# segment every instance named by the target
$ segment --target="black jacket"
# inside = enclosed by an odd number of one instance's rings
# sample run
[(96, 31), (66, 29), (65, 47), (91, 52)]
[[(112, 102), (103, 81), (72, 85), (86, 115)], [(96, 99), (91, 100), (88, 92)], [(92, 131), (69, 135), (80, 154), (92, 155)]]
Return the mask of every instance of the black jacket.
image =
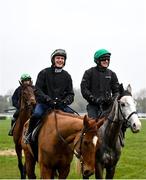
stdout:
[(19, 103), (21, 94), (21, 86), (19, 86), (14, 92), (12, 96), (12, 105), (18, 109), (19, 109), (20, 105)]
[(85, 71), (85, 72), (82, 79), (81, 84), (81, 92), (84, 98), (90, 103), (92, 102), (91, 97), (93, 96), (95, 99), (101, 97), (105, 97), (108, 93), (108, 96), (113, 96), (118, 93), (119, 89), (119, 83), (117, 77), (115, 73), (109, 69), (100, 69), (100, 68), (96, 66), (97, 67), (93, 67)]
[[(21, 96), (22, 86), (20, 86), (17, 88), (16, 89), (13, 94), (12, 97), (12, 105), (18, 109), (20, 108), (20, 100)], [(32, 87), (34, 88), (34, 92), (35, 91), (35, 87), (33, 85)]]
[(63, 70), (60, 72), (56, 73), (54, 68), (52, 66), (41, 71), (38, 75), (35, 87), (36, 87), (36, 94), (37, 102), (42, 103), (46, 103), (49, 99), (51, 100), (55, 100), (53, 99), (57, 98), (61, 100), (65, 100), (67, 104), (68, 105), (72, 103), (74, 99), (74, 94), (73, 90), (72, 81), (71, 77), (67, 71)]

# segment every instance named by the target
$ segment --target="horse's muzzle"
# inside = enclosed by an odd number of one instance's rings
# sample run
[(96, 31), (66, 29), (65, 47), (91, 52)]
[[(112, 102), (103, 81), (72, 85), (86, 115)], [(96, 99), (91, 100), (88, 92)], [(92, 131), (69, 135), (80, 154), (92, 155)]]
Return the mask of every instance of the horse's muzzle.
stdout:
[(95, 173), (93, 172), (92, 172), (89, 170), (85, 170), (83, 173), (84, 178), (87, 179), (92, 175)]

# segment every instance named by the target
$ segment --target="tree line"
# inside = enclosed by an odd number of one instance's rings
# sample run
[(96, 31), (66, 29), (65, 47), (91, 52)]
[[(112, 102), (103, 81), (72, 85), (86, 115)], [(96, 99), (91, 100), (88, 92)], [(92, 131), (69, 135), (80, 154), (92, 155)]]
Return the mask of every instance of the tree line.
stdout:
[[(75, 94), (75, 98), (74, 101), (70, 107), (75, 110), (75, 111), (79, 113), (83, 113), (86, 112), (86, 107), (87, 103), (85, 99), (83, 98), (79, 89), (74, 89)], [(136, 94), (134, 96), (136, 103), (138, 113), (146, 113), (146, 89), (144, 89), (142, 90)], [(12, 106), (11, 95), (12, 97), (11, 93), (8, 95), (3, 95), (5, 96), (0, 95), (0, 113), (3, 113)]]

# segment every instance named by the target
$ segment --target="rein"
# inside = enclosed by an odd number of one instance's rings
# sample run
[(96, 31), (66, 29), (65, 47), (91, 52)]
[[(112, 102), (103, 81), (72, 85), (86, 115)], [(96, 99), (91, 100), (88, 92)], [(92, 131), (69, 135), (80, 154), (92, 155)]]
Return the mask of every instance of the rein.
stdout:
[(54, 109), (55, 121), (55, 125), (58, 136), (63, 142), (63, 143), (67, 145), (72, 153), (76, 155), (77, 158), (77, 154), (73, 151), (75, 150), (71, 148), (66, 140), (64, 139), (59, 131), (57, 123), (57, 118), (55, 110), (55, 107)]
[[(130, 123), (129, 120), (133, 114), (138, 114), (136, 113), (138, 112), (134, 111), (127, 116), (129, 117), (126, 118), (123, 113), (121, 108), (120, 101), (118, 101), (118, 119), (121, 121), (125, 120), (124, 121), (126, 128), (130, 127)], [(108, 120), (112, 123), (119, 123), (117, 121), (113, 121), (112, 119), (108, 117)], [(120, 116), (120, 112), (123, 119), (120, 120), (119, 116), (120, 118)]]
[(80, 116), (80, 114), (69, 106), (67, 104), (67, 106), (71, 111)]
[[(59, 131), (57, 123), (57, 118), (55, 110), (55, 107), (54, 109), (55, 121), (55, 125), (58, 136), (63, 142), (63, 143), (67, 145), (72, 153), (80, 160), (81, 166), (82, 168), (81, 169), (83, 173), (83, 162), (84, 164), (82, 153), (82, 145), (83, 139), (87, 132), (91, 131), (89, 130), (91, 129), (95, 127), (96, 127), (96, 123), (94, 126), (87, 129), (86, 127), (86, 129), (84, 128), (82, 129), (81, 134), (79, 138), (74, 145), (73, 149), (69, 146), (68, 142), (64, 139)], [(79, 154), (76, 150), (75, 152), (75, 148), (80, 141), (79, 152), (80, 150)]]

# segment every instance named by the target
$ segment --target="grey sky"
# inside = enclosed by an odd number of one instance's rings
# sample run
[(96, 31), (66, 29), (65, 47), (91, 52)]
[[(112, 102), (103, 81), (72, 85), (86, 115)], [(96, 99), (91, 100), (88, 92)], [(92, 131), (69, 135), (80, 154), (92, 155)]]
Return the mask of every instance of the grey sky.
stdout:
[(116, 72), (120, 83), (124, 83), (125, 86), (130, 82), (134, 93), (146, 87), (145, 75), (146, 67), (146, 0), (0, 0), (0, 95), (4, 95), (10, 90), (14, 90), (19, 85), (18, 81), (22, 73), (29, 73), (32, 77), (35, 83), (38, 72), (44, 68), (50, 66), (50, 54), (57, 48), (64, 48), (67, 52), (68, 56), (65, 68), (72, 76), (74, 87), (79, 88), (80, 86), (81, 79), (85, 70), (95, 65), (93, 61), (93, 56), (95, 51), (101, 48), (108, 49), (112, 54), (111, 59), (111, 63), (109, 68)]

